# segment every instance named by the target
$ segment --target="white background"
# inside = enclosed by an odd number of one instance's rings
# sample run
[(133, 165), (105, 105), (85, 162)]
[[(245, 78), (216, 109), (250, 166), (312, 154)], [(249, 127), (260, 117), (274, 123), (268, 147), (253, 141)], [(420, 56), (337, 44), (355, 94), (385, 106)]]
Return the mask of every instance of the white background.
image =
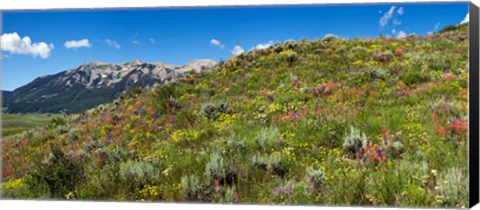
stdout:
[[(322, 0), (243, 0), (239, 1), (227, 0), (220, 1), (210, 0), (183, 0), (181, 1), (167, 0), (156, 1), (150, 0), (57, 0), (0, 0), (0, 10), (47, 9), (82, 8), (117, 8), (122, 7), (126, 8), (143, 7), (187, 6), (203, 6), (214, 5), (218, 6), (237, 5), (261, 5), (284, 4), (320, 4), (359, 3), (400, 2), (427, 2), (430, 0), (405, 0), (401, 1), (375, 0), (336, 0), (332, 1)], [(118, 202), (89, 202), (55, 201), (22, 201), (2, 200), (0, 203), (0, 209), (12, 210), (15, 209), (46, 209), (50, 210), (63, 209), (80, 209), (84, 210), (89, 209), (140, 209), (144, 210), (164, 208), (169, 209), (183, 209), (187, 208), (202, 209), (214, 209), (251, 210), (287, 210), (302, 209), (306, 210), (313, 209), (390, 209), (396, 208), (331, 207), (293, 206), (277, 206), (255, 205), (223, 205), (201, 204), (180, 204), (140, 203)], [(479, 0), (472, 0), (479, 7)], [(474, 209), (480, 210), (480, 205), (476, 205)], [(446, 0), (432, 0), (437, 2), (441, 2)]]

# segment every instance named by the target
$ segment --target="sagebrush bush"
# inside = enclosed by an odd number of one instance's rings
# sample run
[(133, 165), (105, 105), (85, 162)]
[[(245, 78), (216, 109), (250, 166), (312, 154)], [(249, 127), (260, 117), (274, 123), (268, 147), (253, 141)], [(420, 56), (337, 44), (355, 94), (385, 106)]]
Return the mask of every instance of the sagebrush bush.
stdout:
[(212, 152), (210, 156), (209, 162), (206, 164), (205, 169), (205, 174), (206, 180), (207, 180), (211, 183), (212, 183), (216, 180), (220, 180), (225, 178), (226, 174), (226, 167), (225, 169), (226, 164), (224, 159), (219, 153), (215, 152)]
[(380, 68), (374, 68), (369, 70), (370, 77), (374, 79), (381, 79), (383, 80), (387, 78), (388, 74), (387, 70)]
[(314, 193), (319, 194), (322, 192), (322, 188), (325, 181), (325, 171), (321, 169), (316, 169), (309, 167), (308, 169), (307, 167), (306, 174), (307, 180), (313, 190)]
[(152, 181), (153, 180), (158, 177), (160, 173), (160, 169), (149, 162), (145, 161), (126, 160), (128, 161), (120, 163), (120, 168), (119, 173), (120, 177), (129, 180), (138, 180), (144, 182)]
[(254, 138), (254, 140), (259, 149), (264, 150), (266, 150), (279, 145), (281, 144), (280, 135), (278, 129), (276, 128), (266, 127), (268, 128), (263, 128), (259, 130)]
[(366, 135), (358, 129), (353, 127), (350, 127), (350, 132), (345, 135), (343, 139), (344, 141), (343, 146), (347, 153), (353, 156), (353, 157), (360, 156), (360, 158), (363, 153), (363, 151), (367, 146), (368, 144)]
[(195, 201), (196, 200), (200, 198), (200, 196), (202, 188), (199, 178), (196, 176), (192, 175), (190, 176), (183, 176), (181, 179), (181, 183), (183, 195), (185, 200)]
[(441, 197), (440, 198), (445, 205), (451, 207), (460, 208), (464, 208), (468, 206), (468, 199), (469, 191), (468, 180), (469, 178), (467, 172), (461, 169), (454, 167), (446, 171), (446, 173), (441, 176), (438, 181), (440, 193)]
[(267, 156), (263, 155), (259, 155), (255, 154), (252, 158), (252, 162), (253, 166), (255, 166), (267, 171), (268, 171), (273, 174), (280, 176), (285, 176), (288, 172), (290, 168), (290, 165), (289, 160), (280, 153), (274, 153), (272, 154)]
[(227, 188), (224, 195), (221, 199), (220, 202), (227, 203), (232, 203), (236, 201), (236, 188), (234, 184), (232, 187)]
[(227, 140), (227, 147), (233, 151), (237, 152), (241, 152), (245, 150), (246, 146), (246, 141), (243, 139), (238, 138), (240, 137), (234, 136), (229, 136), (229, 138)]
[(214, 120), (221, 116), (221, 115), (225, 113), (230, 114), (234, 112), (234, 111), (231, 107), (230, 108), (226, 102), (214, 102), (216, 103), (208, 102), (210, 103), (203, 104), (202, 107), (201, 111), (203, 115), (210, 119), (214, 119)]

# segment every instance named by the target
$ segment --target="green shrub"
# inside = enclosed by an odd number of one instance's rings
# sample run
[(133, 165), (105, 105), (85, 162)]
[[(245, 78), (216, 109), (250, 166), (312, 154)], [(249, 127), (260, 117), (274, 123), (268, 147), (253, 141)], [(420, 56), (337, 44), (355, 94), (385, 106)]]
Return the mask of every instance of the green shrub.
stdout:
[(388, 74), (388, 72), (384, 69), (378, 68), (374, 68), (369, 70), (369, 75), (370, 73), (371, 78), (376, 79), (381, 79), (383, 80), (387, 78)]
[(229, 107), (227, 103), (225, 102), (218, 102), (214, 103), (208, 102), (210, 103), (203, 104), (201, 111), (203, 115), (210, 119), (217, 119), (221, 115), (224, 113), (233, 113), (233, 109)]
[(322, 188), (325, 181), (325, 171), (321, 169), (319, 169), (307, 168), (306, 172), (307, 178), (308, 183), (309, 183), (311, 188), (312, 188), (314, 193), (319, 194), (322, 192)]
[(346, 136), (345, 134), (343, 146), (346, 151), (351, 155), (353, 155), (354, 158), (358, 155), (362, 155), (363, 151), (367, 146), (367, 138), (365, 134), (359, 130), (353, 127), (350, 127), (350, 131)]
[(129, 160), (128, 161), (120, 163), (120, 168), (119, 173), (120, 177), (127, 180), (136, 181), (146, 182), (155, 180), (159, 175), (160, 173), (160, 169), (149, 162), (145, 161), (141, 161)]
[(280, 186), (274, 189), (273, 197), (273, 201), (276, 203), (287, 204), (303, 204), (303, 205), (307, 204), (311, 202), (311, 198), (309, 196), (308, 189), (305, 183), (301, 181), (297, 181), (293, 179), (290, 179), (286, 182), (285, 182)]
[(242, 152), (246, 147), (246, 141), (243, 139), (239, 139), (238, 137), (234, 136), (230, 136), (227, 140), (227, 147), (234, 152)]
[(227, 203), (232, 203), (236, 201), (236, 188), (234, 184), (232, 187), (227, 188), (224, 195), (221, 199), (220, 202)]
[(439, 178), (439, 188), (441, 197), (437, 198), (443, 201), (446, 206), (458, 208), (464, 208), (468, 206), (468, 198), (469, 192), (468, 179), (468, 175), (465, 171), (458, 168), (451, 168), (444, 175)]
[(273, 128), (269, 127), (267, 128), (262, 128), (257, 132), (255, 138), (254, 136), (254, 140), (259, 149), (263, 150), (267, 150), (273, 147), (280, 145), (281, 142), (279, 132), (277, 128)]
[(187, 200), (191, 201), (202, 200), (202, 186), (198, 177), (194, 175), (190, 175), (192, 176), (183, 176), (181, 179), (181, 183), (183, 195), (184, 199)]
[(70, 159), (62, 152), (58, 148), (54, 148), (47, 159), (40, 163), (37, 163), (30, 172), (26, 180), (26, 184), (32, 193), (39, 193), (38, 197), (42, 197), (42, 195), (47, 195), (48, 198), (64, 199), (66, 194), (75, 190), (79, 183), (84, 179), (83, 172), (83, 166), (80, 162)]
[(290, 161), (280, 153), (273, 153), (273, 154), (266, 156), (259, 155), (255, 154), (252, 159), (252, 163), (253, 165), (262, 169), (268, 171), (273, 174), (283, 177), (284, 176), (289, 172), (290, 166)]
[(65, 125), (66, 123), (65, 119), (62, 117), (57, 117), (53, 118), (50, 122), (47, 127), (48, 129), (52, 129), (56, 128), (60, 125)]
[(207, 180), (211, 183), (212, 183), (216, 180), (220, 180), (225, 178), (226, 174), (225, 166), (225, 162), (223, 158), (219, 153), (215, 152), (212, 152), (210, 156), (209, 162), (206, 164), (205, 169), (205, 174), (206, 180)]
[(291, 65), (298, 60), (298, 54), (295, 52), (287, 52), (286, 54), (286, 58), (287, 62)]
[(430, 76), (417, 70), (413, 70), (413, 69), (405, 72), (400, 76), (400, 80), (405, 84), (410, 87), (411, 87), (417, 84), (430, 81)]
[(427, 55), (425, 53), (421, 52), (416, 52), (412, 53), (412, 54), (409, 60), (409, 61), (413, 63), (421, 63), (426, 61), (427, 57)]
[(443, 33), (451, 31), (454, 31), (458, 29), (459, 27), (459, 25), (451, 25), (447, 26), (439, 31), (438, 33)]
[(293, 40), (288, 40), (290, 41), (286, 41), (284, 44), (285, 49), (295, 50), (294, 49), (299, 45)]

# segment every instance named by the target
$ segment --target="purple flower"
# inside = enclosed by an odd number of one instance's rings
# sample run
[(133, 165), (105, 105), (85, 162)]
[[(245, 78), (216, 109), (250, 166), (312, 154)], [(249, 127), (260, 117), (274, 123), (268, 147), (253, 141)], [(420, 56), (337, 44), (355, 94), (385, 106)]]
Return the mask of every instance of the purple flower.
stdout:
[(278, 187), (276, 188), (275, 189), (275, 193), (280, 194), (283, 192), (282, 188)]
[(455, 124), (459, 122), (459, 119), (455, 118), (453, 118), (452, 121), (453, 124)]
[(71, 141), (70, 144), (73, 148), (75, 145), (75, 141)]
[(155, 113), (153, 116), (154, 119), (156, 119), (160, 118), (161, 115), (159, 113)]
[(378, 156), (381, 156), (382, 152), (382, 149), (380, 147), (377, 151)]
[(285, 192), (287, 193), (291, 193), (293, 189), (292, 185), (290, 184), (286, 187)]
[(293, 117), (298, 117), (298, 114), (294, 111), (291, 112), (291, 113)]

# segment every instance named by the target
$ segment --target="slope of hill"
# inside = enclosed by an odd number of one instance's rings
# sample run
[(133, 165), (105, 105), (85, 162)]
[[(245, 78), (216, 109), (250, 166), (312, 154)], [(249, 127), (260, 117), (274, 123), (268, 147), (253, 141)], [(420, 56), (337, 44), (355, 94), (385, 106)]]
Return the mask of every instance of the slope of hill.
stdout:
[(467, 33), (457, 29), (427, 36), (412, 36), (401, 39), (386, 38), (349, 40), (330, 37), (318, 40), (280, 43), (263, 50), (255, 50), (233, 57), (201, 75), (191, 75), (162, 87), (139, 89), (110, 104), (100, 106), (85, 113), (70, 115), (64, 121), (54, 121), (48, 128), (35, 130), (2, 142), (3, 154), (3, 193), (6, 198), (53, 198), (57, 199), (201, 202), (223, 202), (273, 204), (358, 205), (417, 207), (468, 207), (467, 120), (468, 102)]
[(63, 111), (74, 112), (79, 112), (96, 106), (103, 103), (111, 102), (125, 91), (137, 86), (141, 87), (153, 85), (155, 83), (165, 84), (182, 76), (193, 70), (197, 72), (207, 69), (213, 66), (216, 62), (209, 60), (195, 60), (183, 66), (176, 66), (171, 64), (157, 63), (146, 63), (136, 60), (136, 61), (120, 64), (112, 64), (95, 62), (82, 65), (74, 69), (58, 73), (58, 74), (39, 77), (30, 83), (11, 92), (4, 102), (4, 106), (8, 107), (7, 112), (12, 113), (25, 113), (38, 112), (42, 113)]
[(2, 100), (4, 100), (9, 99), (7, 98), (11, 95), (12, 91), (7, 91), (3, 90), (1, 91), (2, 93), (2, 98), (3, 96)]

